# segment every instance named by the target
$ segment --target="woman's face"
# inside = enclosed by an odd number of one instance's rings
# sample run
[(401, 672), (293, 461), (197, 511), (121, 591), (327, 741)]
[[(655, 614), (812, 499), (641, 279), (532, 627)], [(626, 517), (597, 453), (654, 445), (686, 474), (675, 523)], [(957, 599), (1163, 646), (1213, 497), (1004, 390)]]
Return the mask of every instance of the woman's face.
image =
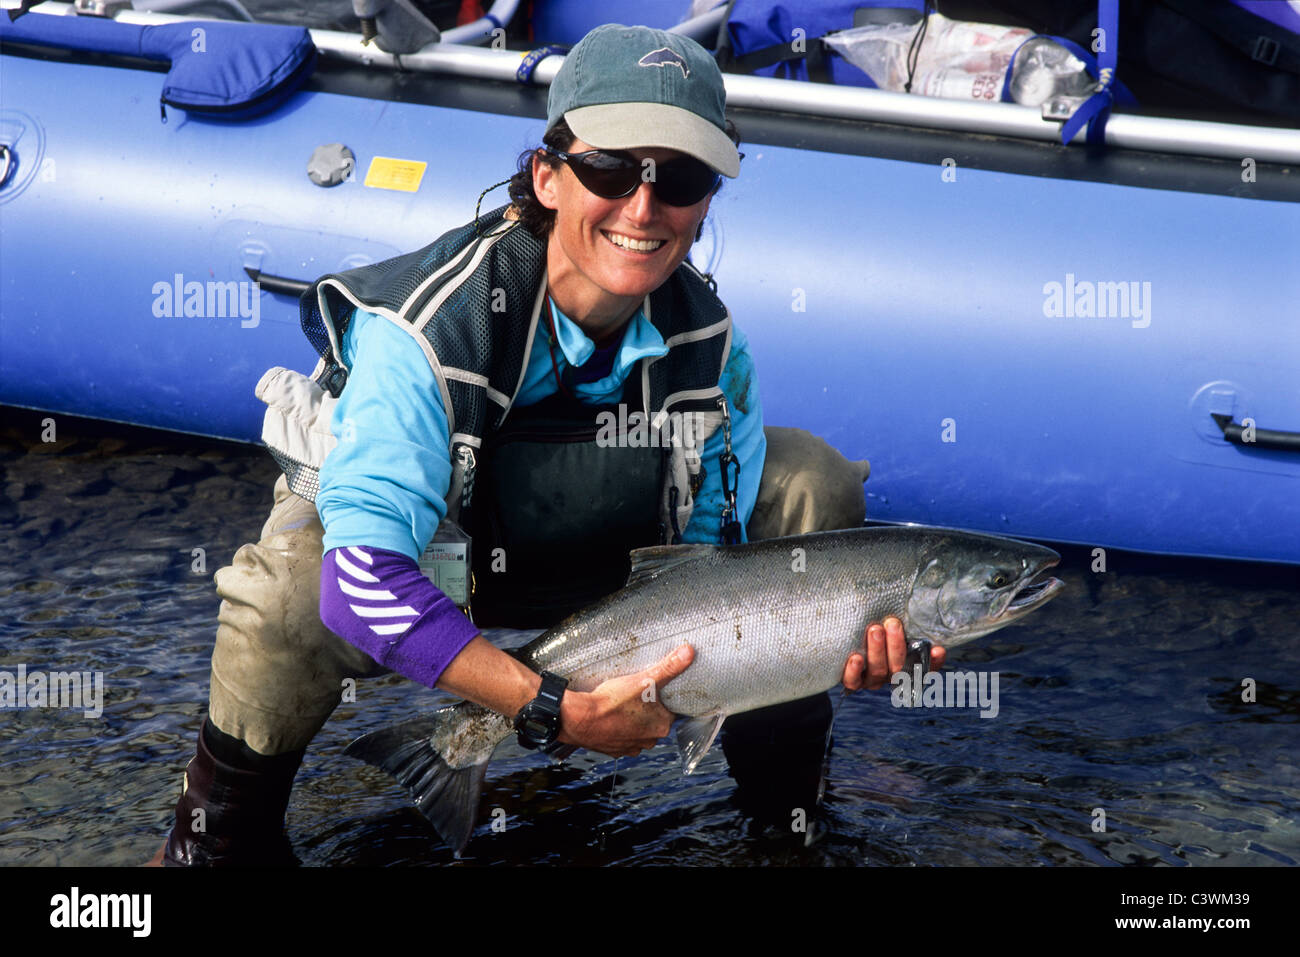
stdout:
[[(557, 213), (548, 244), (548, 276), (552, 293), (562, 311), (585, 327), (583, 318), (598, 325), (628, 318), (648, 293), (662, 285), (686, 257), (709, 207), (710, 195), (690, 207), (674, 207), (657, 200), (651, 182), (643, 182), (629, 197), (605, 200), (586, 189), (566, 163), (552, 168), (535, 159), (533, 166), (534, 190), (540, 202)], [(639, 161), (665, 162), (683, 155), (667, 148), (626, 150)], [(579, 153), (593, 148), (576, 138), (567, 152)]]

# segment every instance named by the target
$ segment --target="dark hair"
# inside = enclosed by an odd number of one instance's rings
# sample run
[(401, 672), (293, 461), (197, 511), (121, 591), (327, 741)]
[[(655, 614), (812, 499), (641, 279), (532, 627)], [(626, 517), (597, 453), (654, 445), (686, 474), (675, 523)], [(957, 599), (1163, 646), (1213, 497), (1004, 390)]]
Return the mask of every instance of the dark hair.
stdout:
[[(536, 149), (529, 149), (520, 154), (517, 161), (517, 169), (508, 182), (508, 194), (522, 224), (540, 239), (545, 239), (553, 228), (555, 219), (555, 211), (543, 205), (538, 199), (534, 191), (532, 177), (532, 163), (534, 158), (552, 168), (557, 168), (562, 161), (550, 154)], [(560, 120), (545, 132), (542, 141), (544, 145), (553, 149), (567, 152), (577, 138), (564, 119)], [(734, 123), (728, 118), (725, 122), (725, 132), (735, 145), (739, 146), (740, 136)], [(694, 237), (698, 241), (702, 234), (703, 222)]]

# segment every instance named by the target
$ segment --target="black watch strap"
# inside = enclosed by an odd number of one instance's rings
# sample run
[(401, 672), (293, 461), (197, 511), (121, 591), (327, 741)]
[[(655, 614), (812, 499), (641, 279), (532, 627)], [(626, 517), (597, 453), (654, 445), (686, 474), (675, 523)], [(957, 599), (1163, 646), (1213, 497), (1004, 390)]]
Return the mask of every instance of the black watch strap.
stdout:
[(520, 710), (513, 723), (520, 745), (529, 749), (545, 748), (554, 743), (560, 732), (560, 707), (562, 698), (569, 680), (544, 670), (541, 674), (542, 679), (537, 696)]

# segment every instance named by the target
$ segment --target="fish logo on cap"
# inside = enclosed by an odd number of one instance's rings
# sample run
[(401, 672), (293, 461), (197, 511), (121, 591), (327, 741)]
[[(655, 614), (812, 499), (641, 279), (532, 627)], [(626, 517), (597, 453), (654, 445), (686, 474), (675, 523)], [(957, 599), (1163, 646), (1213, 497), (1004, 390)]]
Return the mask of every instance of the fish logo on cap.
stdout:
[(646, 54), (638, 61), (638, 65), (644, 67), (654, 66), (662, 68), (670, 65), (674, 65), (680, 68), (684, 78), (688, 78), (690, 74), (685, 59), (678, 53), (666, 47), (661, 47)]

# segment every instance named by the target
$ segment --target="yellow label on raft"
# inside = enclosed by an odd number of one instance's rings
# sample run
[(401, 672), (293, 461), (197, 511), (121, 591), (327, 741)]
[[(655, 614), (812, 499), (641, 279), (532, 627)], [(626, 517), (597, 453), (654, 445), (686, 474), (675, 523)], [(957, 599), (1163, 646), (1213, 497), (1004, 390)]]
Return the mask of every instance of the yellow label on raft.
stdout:
[(412, 192), (418, 190), (428, 163), (422, 161), (406, 160), (377, 156), (372, 159), (364, 181), (366, 187)]

